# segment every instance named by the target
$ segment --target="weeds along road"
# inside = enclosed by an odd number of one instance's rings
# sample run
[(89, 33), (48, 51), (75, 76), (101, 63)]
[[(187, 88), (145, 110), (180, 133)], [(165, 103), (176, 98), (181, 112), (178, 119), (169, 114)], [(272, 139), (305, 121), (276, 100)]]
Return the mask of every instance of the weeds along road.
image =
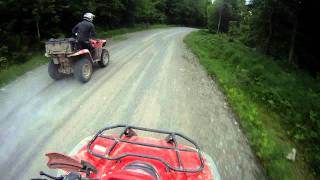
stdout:
[(111, 61), (108, 67), (103, 69), (96, 68), (91, 80), (84, 85), (71, 77), (58, 81), (54, 81), (47, 75), (47, 66), (42, 66), (26, 74), (0, 90), (0, 174), (7, 179), (28, 179), (38, 176), (40, 169), (55, 174), (47, 169), (44, 153), (53, 151), (67, 153), (82, 139), (93, 134), (103, 127), (121, 123), (180, 132), (192, 138), (210, 155), (216, 163), (223, 179), (263, 179), (263, 174), (252, 153), (245, 137), (239, 128), (234, 116), (230, 110), (223, 95), (219, 90), (216, 84), (210, 79), (194, 57), (185, 47), (183, 40), (184, 36), (195, 29), (187, 28), (168, 28), (141, 32), (130, 34), (126, 40), (112, 44), (109, 48), (111, 56)]

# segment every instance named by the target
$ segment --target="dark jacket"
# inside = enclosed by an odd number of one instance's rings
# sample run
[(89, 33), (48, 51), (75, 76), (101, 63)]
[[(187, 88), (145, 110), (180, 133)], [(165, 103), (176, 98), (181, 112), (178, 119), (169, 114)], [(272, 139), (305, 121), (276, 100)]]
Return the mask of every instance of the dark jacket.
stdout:
[(86, 20), (84, 20), (80, 22), (72, 29), (72, 33), (74, 34), (77, 33), (77, 39), (80, 41), (89, 41), (90, 38), (96, 35), (95, 30), (93, 23), (90, 22)]

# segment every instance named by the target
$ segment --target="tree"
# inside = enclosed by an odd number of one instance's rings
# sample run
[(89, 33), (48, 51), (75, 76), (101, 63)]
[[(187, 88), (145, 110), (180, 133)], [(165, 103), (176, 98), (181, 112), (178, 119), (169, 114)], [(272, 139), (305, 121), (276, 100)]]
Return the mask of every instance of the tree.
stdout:
[(206, 7), (208, 3), (208, 0), (167, 0), (166, 3), (166, 14), (168, 21), (168, 23), (175, 24), (185, 25), (190, 26), (205, 26), (206, 24)]
[[(86, 0), (26, 0), (22, 1), (14, 0), (0, 1), (0, 13), (2, 18), (0, 22), (0, 57), (6, 57), (10, 63), (15, 63), (24, 62), (32, 48), (42, 48), (41, 41), (50, 38), (56, 38), (70, 35), (70, 31), (74, 25), (80, 21), (85, 12), (92, 12), (96, 15), (95, 24), (99, 27), (108, 29), (133, 25), (137, 23), (169, 23), (190, 26), (205, 26), (206, 22), (206, 4), (209, 0), (107, 0), (94, 0), (90, 1)], [(33, 46), (28, 45), (33, 44)]]
[(229, 29), (229, 22), (233, 20), (239, 20), (238, 16), (240, 16), (236, 13), (238, 10), (238, 1), (236, 0), (215, 0), (213, 4), (212, 5), (208, 7), (208, 28), (211, 32), (216, 31), (217, 33), (222, 32), (226, 33)]
[(99, 25), (103, 27), (112, 28), (116, 27), (120, 27), (124, 17), (123, 16), (126, 10), (126, 8), (124, 4), (121, 0), (111, 0), (106, 3), (105, 0), (97, 0), (96, 3), (96, 18), (95, 22)]

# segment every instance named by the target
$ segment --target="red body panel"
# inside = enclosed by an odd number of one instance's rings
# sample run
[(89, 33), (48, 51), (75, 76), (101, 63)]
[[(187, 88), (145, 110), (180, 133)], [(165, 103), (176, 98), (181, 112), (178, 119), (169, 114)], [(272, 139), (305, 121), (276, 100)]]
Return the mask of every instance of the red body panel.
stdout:
[(83, 49), (81, 50), (80, 50), (72, 54), (68, 55), (68, 57), (78, 56), (84, 54), (88, 54), (91, 58), (91, 55), (88, 49)]
[[(144, 179), (142, 180), (155, 179), (150, 174), (137, 170), (131, 170), (124, 169), (127, 165), (133, 162), (142, 162), (151, 165), (156, 171), (161, 180), (176, 179), (213, 179), (213, 177), (205, 159), (204, 160), (205, 165), (203, 170), (197, 173), (177, 172), (168, 169), (162, 162), (155, 160), (146, 158), (134, 157), (126, 157), (118, 161), (99, 158), (92, 155), (87, 152), (87, 143), (72, 157), (78, 161), (85, 160), (97, 168), (98, 172), (97, 174), (91, 174), (89, 178), (98, 178), (103, 180), (122, 179)], [(128, 152), (158, 157), (169, 163), (172, 167), (178, 167), (178, 159), (175, 151), (171, 149), (163, 149), (152, 147), (142, 146), (135, 144), (131, 144), (119, 142), (109, 156), (110, 158), (119, 156), (128, 153)], [(184, 152), (180, 151), (181, 158), (183, 167), (187, 169), (198, 169), (201, 163), (197, 153), (193, 152)], [(114, 141), (107, 139), (98, 137), (91, 146), (92, 151), (101, 155), (106, 154), (106, 152), (114, 142)], [(173, 147), (174, 145), (169, 143), (164, 140), (160, 140), (152, 138), (135, 136), (131, 137), (125, 137), (134, 142), (139, 142), (164, 146)], [(177, 145), (181, 148), (190, 148), (190, 147), (182, 145)]]
[(90, 41), (91, 45), (95, 48), (102, 48), (104, 43), (106, 43), (106, 40), (95, 40), (91, 39)]
[[(106, 42), (106, 40), (96, 40), (90, 39), (90, 42), (92, 46), (96, 49), (100, 48), (101, 49), (104, 45)], [(92, 55), (91, 55), (89, 50), (87, 49), (83, 49), (81, 50), (80, 50), (72, 54), (70, 54), (66, 57), (72, 57), (81, 55), (85, 55), (84, 54), (89, 56), (92, 60)]]

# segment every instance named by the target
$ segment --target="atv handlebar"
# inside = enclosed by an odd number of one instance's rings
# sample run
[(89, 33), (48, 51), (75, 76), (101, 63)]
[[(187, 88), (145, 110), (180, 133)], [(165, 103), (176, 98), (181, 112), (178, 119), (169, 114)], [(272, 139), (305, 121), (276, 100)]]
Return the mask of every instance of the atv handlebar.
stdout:
[(45, 176), (54, 180), (61, 180), (64, 178), (62, 176), (58, 177), (55, 177), (48, 174), (42, 171), (40, 171), (40, 176)]
[[(80, 173), (72, 172), (64, 176), (60, 176), (56, 177), (48, 174), (42, 171), (39, 172), (40, 176), (45, 176), (50, 179), (57, 180), (97, 180), (99, 179), (83, 178)], [(30, 179), (33, 180), (49, 180), (47, 179), (36, 178), (34, 179)]]
[[(46, 176), (48, 178), (55, 180), (64, 180), (64, 176), (55, 177), (46, 173), (42, 171), (41, 170), (39, 174), (41, 175), (39, 176)], [(46, 180), (48, 179), (43, 179), (38, 178), (34, 179), (30, 179), (33, 180)]]

